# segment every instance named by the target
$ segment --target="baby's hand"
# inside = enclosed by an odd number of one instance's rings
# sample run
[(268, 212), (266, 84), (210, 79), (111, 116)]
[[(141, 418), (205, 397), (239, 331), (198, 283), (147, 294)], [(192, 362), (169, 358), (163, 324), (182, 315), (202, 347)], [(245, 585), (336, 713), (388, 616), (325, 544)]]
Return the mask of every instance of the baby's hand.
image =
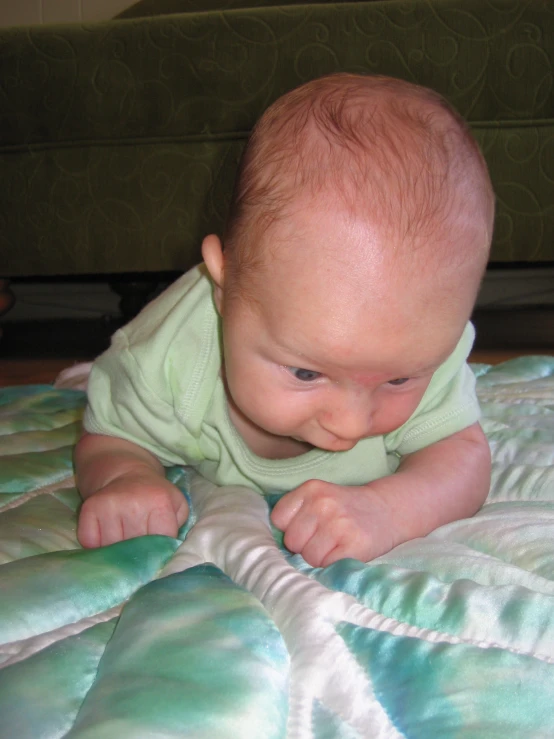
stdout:
[(160, 475), (155, 474), (149, 475), (128, 473), (115, 479), (86, 499), (82, 506), (79, 518), (77, 534), (80, 544), (86, 548), (93, 548), (148, 534), (159, 534), (175, 537), (181, 525), (188, 519), (188, 505), (185, 497), (179, 489)]
[(299, 553), (310, 565), (324, 567), (342, 558), (349, 557), (367, 561), (390, 550), (395, 544), (392, 528), (392, 516), (382, 498), (368, 485), (356, 487), (344, 487), (318, 480), (310, 480), (282, 497), (274, 507), (271, 517), (273, 524), (285, 533), (284, 540), (285, 546), (292, 552)]

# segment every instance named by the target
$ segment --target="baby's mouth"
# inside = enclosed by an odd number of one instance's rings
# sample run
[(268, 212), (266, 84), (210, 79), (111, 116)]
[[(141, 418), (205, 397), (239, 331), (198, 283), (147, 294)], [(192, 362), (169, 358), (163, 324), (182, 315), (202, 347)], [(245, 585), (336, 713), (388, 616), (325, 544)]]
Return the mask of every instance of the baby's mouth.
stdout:
[(338, 440), (329, 447), (329, 451), (339, 452), (340, 451), (348, 451), (355, 447), (357, 443), (356, 441)]
[(322, 450), (332, 452), (348, 451), (356, 446), (359, 440), (347, 440), (336, 437), (331, 434), (327, 434), (329, 438), (325, 440), (325, 443), (317, 444), (313, 444), (310, 442), (304, 442)]
[(294, 440), (311, 448), (316, 448), (315, 445), (303, 438), (298, 436), (290, 436), (290, 438)]

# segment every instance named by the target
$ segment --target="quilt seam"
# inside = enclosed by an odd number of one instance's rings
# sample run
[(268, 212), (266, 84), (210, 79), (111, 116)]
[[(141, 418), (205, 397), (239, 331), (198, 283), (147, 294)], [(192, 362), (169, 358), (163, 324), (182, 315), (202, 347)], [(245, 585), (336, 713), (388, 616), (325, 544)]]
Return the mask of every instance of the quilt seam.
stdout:
[(73, 474), (62, 476), (47, 485), (27, 492), (21, 495), (16, 499), (7, 503), (0, 508), (0, 513), (19, 507), (33, 498), (43, 494), (49, 494), (60, 488), (72, 488), (75, 484), (75, 479)]

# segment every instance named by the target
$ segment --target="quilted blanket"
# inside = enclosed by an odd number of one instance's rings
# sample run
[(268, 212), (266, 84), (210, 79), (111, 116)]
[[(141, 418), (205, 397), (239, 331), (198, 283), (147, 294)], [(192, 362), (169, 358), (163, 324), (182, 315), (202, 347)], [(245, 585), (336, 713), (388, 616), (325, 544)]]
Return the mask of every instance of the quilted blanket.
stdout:
[(72, 453), (86, 396), (80, 391), (39, 385), (0, 390), (0, 735), (4, 739), (165, 737), (287, 739), (378, 737), (416, 739), (554, 737), (554, 357), (527, 357), (496, 366), (474, 365), (494, 463), (491, 491), (487, 503), (475, 517), (445, 526), (423, 539), (414, 540), (369, 563), (347, 560), (316, 570), (284, 549), (277, 532), (270, 528), (268, 511), (274, 501), (243, 488), (217, 488), (180, 467), (166, 471), (190, 499), (192, 515), (177, 539), (153, 536), (138, 538), (95, 550), (81, 550), (76, 538), (76, 518), (80, 500), (73, 477)]

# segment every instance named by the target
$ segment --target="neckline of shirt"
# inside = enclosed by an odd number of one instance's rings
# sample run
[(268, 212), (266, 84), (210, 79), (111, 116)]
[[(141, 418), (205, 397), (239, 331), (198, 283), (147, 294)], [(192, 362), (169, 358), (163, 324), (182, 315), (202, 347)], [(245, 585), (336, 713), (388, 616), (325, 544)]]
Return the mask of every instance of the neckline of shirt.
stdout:
[(300, 472), (316, 467), (331, 456), (331, 452), (315, 448), (296, 457), (275, 459), (261, 457), (252, 452), (234, 425), (230, 417), (228, 404), (222, 379), (218, 376), (216, 391), (221, 396), (224, 413), (224, 420), (228, 430), (233, 437), (243, 461), (249, 469), (270, 475), (282, 474), (283, 470), (290, 472)]

